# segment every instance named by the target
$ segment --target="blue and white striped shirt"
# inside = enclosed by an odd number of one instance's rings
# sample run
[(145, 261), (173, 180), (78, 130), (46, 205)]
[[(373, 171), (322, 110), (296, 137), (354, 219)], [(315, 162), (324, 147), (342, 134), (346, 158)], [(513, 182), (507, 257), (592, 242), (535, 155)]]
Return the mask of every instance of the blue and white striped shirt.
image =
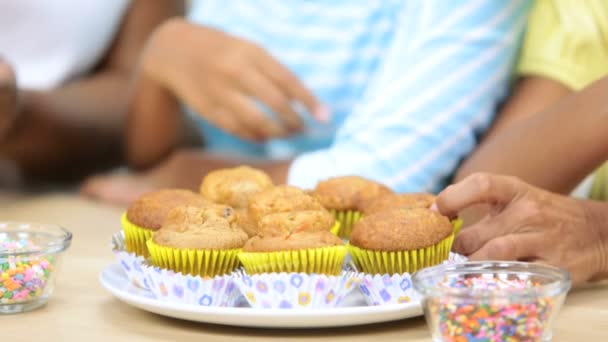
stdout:
[(476, 137), (488, 127), (498, 103), (505, 95), (530, 4), (530, 0), (399, 0), (370, 1), (366, 0), (255, 0), (195, 0), (189, 18), (193, 22), (214, 27), (261, 45), (297, 75), (332, 112), (331, 124), (321, 124), (307, 118), (307, 130), (299, 136), (258, 144), (250, 143), (229, 135), (205, 122), (200, 124), (209, 150), (220, 153), (270, 159), (293, 159), (287, 182), (306, 188), (314, 187), (317, 181), (337, 175), (359, 175), (383, 182), (397, 191), (437, 191), (442, 187), (462, 159), (475, 147)]

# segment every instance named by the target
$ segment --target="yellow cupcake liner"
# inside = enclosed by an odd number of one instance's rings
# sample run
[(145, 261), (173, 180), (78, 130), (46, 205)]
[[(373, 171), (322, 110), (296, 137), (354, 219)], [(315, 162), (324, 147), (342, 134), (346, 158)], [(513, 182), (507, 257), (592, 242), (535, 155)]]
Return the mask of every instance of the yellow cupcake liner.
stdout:
[(121, 223), (125, 237), (125, 247), (128, 252), (134, 253), (139, 256), (147, 257), (149, 255), (147, 246), (146, 245), (146, 241), (149, 240), (154, 232), (153, 230), (146, 229), (135, 224), (134, 224), (128, 220), (126, 212), (121, 215)]
[(330, 228), (330, 232), (335, 235), (338, 236), (339, 236), (341, 225), (340, 221), (336, 220), (336, 221), (332, 227)]
[(205, 278), (219, 276), (227, 274), (233, 271), (240, 265), (237, 256), (241, 249), (214, 250), (210, 249), (180, 249), (171, 247), (167, 247), (156, 244), (152, 239), (147, 241), (147, 246), (149, 251), (152, 264), (156, 266), (184, 274), (197, 275)]
[(459, 218), (456, 218), (451, 221), (453, 228), (453, 234), (456, 235), (458, 234), (461, 229), (463, 224), (463, 220)]
[(367, 250), (351, 245), (350, 243), (346, 246), (358, 270), (370, 274), (401, 274), (406, 272), (411, 274), (423, 268), (439, 264), (448, 259), (454, 238), (454, 234), (450, 234), (449, 236), (433, 246), (409, 251), (400, 251), (392, 252)]
[(291, 272), (299, 273), (316, 274), (336, 275), (341, 272), (343, 262), (346, 256), (347, 251), (345, 246), (334, 246), (330, 247), (315, 248), (287, 251), (269, 252), (242, 252), (237, 256), (248, 274)]
[(349, 210), (343, 211), (335, 210), (331, 209), (330, 211), (334, 216), (339, 223), (340, 221), (340, 230), (337, 235), (342, 238), (349, 239), (354, 225), (356, 223), (362, 218), (362, 213), (358, 211)]

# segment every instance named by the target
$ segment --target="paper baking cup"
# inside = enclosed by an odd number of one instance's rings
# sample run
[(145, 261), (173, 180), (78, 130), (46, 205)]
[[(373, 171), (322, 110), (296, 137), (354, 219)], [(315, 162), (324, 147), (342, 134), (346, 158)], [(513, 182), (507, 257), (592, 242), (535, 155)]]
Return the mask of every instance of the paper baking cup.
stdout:
[(332, 227), (330, 228), (330, 232), (335, 235), (339, 237), (341, 225), (340, 221), (336, 220), (336, 221)]
[(356, 223), (361, 219), (362, 213), (358, 211), (354, 211), (350, 210), (346, 211), (340, 211), (331, 209), (333, 210), (329, 210), (334, 216), (339, 223), (340, 221), (340, 228), (338, 236), (342, 238), (349, 239), (354, 225)]
[(148, 250), (146, 246), (146, 241), (150, 239), (153, 233), (152, 230), (145, 229), (139, 226), (132, 223), (128, 220), (126, 212), (121, 215), (121, 222), (122, 226), (125, 236), (125, 243), (127, 251), (142, 256), (146, 257), (149, 255)]
[[(412, 288), (411, 273), (393, 274), (375, 274), (359, 273), (355, 276), (360, 280), (359, 288), (365, 298), (368, 305), (381, 305), (406, 303), (420, 301), (422, 297)], [(450, 253), (449, 258), (443, 263), (459, 263), (464, 262), (468, 259), (460, 254)]]
[(142, 268), (144, 258), (133, 253), (127, 252), (125, 248), (124, 232), (114, 233), (112, 237), (112, 251), (122, 268), (125, 272), (130, 283), (134, 286), (145, 289), (149, 289), (147, 282), (146, 276)]
[(458, 234), (458, 233), (461, 229), (463, 224), (463, 220), (459, 218), (457, 218), (451, 221), (451, 222), (453, 226), (453, 231), (454, 235)]
[(448, 259), (454, 237), (453, 232), (449, 236), (433, 246), (409, 251), (396, 251), (395, 252), (366, 250), (347, 243), (348, 250), (357, 268), (365, 273), (376, 274), (393, 274), (412, 273), (422, 268), (439, 264)]
[(160, 246), (150, 239), (147, 244), (152, 264), (162, 268), (185, 274), (196, 275), (204, 277), (212, 277), (225, 275), (235, 270), (239, 265), (237, 256), (241, 249), (211, 250), (178, 249), (170, 247)]
[(340, 274), (345, 257), (347, 252), (345, 246), (335, 246), (331, 247), (273, 252), (242, 252), (237, 256), (248, 274), (271, 273), (278, 273), (280, 272), (317, 274), (336, 275)]
[(240, 293), (234, 282), (232, 275), (218, 276), (211, 278), (205, 278), (198, 276), (186, 275), (157, 267), (145, 262), (142, 267), (147, 278), (147, 282), (150, 290), (158, 300), (174, 303), (199, 306), (230, 307), (234, 306), (240, 297)]
[(244, 271), (236, 272), (233, 279), (242, 294), (251, 307), (257, 308), (304, 309), (320, 309), (337, 307), (349, 293), (358, 286), (359, 281), (354, 272), (343, 272), (335, 276), (300, 273), (267, 273), (256, 275), (248, 275)]

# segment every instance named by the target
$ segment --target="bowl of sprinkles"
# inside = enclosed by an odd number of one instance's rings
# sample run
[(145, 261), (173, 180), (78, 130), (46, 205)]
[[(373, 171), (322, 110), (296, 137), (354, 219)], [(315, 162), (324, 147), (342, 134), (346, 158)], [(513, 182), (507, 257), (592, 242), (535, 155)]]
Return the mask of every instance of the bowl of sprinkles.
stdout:
[(45, 304), (54, 290), (54, 284), (62, 253), (69, 247), (72, 239), (72, 234), (65, 229), (55, 225), (11, 222), (0, 222), (0, 314), (9, 314), (27, 311), (37, 308)]
[(434, 341), (457, 342), (473, 341), (478, 342), (493, 342), (497, 341), (516, 342), (551, 341), (551, 325), (560, 309), (571, 286), (569, 273), (561, 269), (550, 266), (523, 262), (467, 262), (459, 264), (446, 264), (424, 269), (414, 274), (412, 278), (414, 287), (423, 297), (423, 308)]

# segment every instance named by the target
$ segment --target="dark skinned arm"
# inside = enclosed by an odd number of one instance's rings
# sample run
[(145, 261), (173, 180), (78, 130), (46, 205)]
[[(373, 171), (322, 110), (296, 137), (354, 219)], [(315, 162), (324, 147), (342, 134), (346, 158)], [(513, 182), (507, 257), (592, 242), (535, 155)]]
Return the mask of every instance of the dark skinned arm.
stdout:
[(26, 178), (60, 180), (75, 180), (95, 170), (115, 165), (122, 160), (121, 144), (125, 115), (128, 103), (130, 79), (138, 61), (139, 54), (151, 32), (166, 19), (183, 13), (183, 5), (180, 1), (166, 0), (154, 1), (154, 5), (147, 0), (134, 0), (105, 58), (90, 76), (70, 82), (59, 88), (45, 92), (22, 90), (19, 95), (20, 103), (19, 112), (13, 125), (0, 144), (0, 157), (16, 162)]

